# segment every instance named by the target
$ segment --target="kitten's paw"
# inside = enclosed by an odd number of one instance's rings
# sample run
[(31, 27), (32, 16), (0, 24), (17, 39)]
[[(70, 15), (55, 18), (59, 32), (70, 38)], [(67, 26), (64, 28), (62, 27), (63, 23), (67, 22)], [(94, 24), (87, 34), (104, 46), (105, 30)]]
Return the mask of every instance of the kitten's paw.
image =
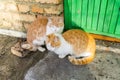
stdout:
[(31, 47), (31, 45), (29, 44), (23, 44), (20, 46), (24, 49), (30, 49)]
[(19, 57), (23, 57), (22, 53), (16, 50), (15, 47), (11, 47), (11, 50), (12, 54), (13, 54)]
[(29, 52), (30, 54), (30, 51), (26, 50), (21, 47), (21, 42), (17, 42), (12, 48), (11, 46), (11, 53), (19, 57), (24, 57), (28, 55)]
[(59, 55), (59, 58), (64, 58), (66, 56), (64, 55)]
[(40, 47), (38, 47), (38, 50), (42, 52), (43, 52), (47, 49)]
[(24, 49), (32, 51), (36, 51), (37, 49), (37, 47), (33, 46), (32, 46), (29, 44), (23, 44), (20, 46)]

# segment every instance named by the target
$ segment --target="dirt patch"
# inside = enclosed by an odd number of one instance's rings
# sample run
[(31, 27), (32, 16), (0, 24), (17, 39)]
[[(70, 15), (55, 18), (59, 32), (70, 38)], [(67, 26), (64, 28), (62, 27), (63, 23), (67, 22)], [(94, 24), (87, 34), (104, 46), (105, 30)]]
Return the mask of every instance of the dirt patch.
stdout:
[(13, 46), (19, 39), (12, 37), (0, 35), (0, 80), (23, 80), (24, 75), (28, 69), (41, 59), (44, 57), (46, 52), (44, 54), (38, 51), (35, 52), (31, 52), (28, 56), (24, 58), (20, 58), (16, 56), (13, 55), (10, 50), (11, 46)]
[[(59, 59), (57, 55), (51, 54), (52, 53), (45, 51), (47, 52), (42, 53), (38, 51), (34, 52), (32, 52), (27, 56), (24, 58), (20, 58), (12, 54), (10, 50), (11, 46), (13, 46), (19, 39), (12, 37), (0, 35), (0, 80), (23, 80), (26, 74), (26, 80), (32, 80), (32, 78), (35, 80), (120, 80), (120, 54), (111, 52), (111, 50), (101, 50), (97, 49), (96, 54), (96, 56), (93, 62), (87, 65), (83, 66), (75, 66), (70, 63), (67, 59), (68, 58), (63, 59)], [(119, 49), (120, 47), (120, 43), (109, 42), (107, 41), (96, 40), (97, 44), (97, 45), (101, 45), (107, 47), (113, 47)], [(32, 76), (31, 74), (32, 71)]]
[[(94, 60), (94, 61), (87, 65), (77, 66), (73, 65), (69, 62), (67, 58), (61, 59), (56, 55), (52, 52), (48, 52), (48, 54), (45, 58), (41, 60), (36, 64), (28, 70), (25, 76), (25, 80), (120, 80), (120, 54), (116, 53), (115, 53), (111, 50), (102, 50), (98, 48), (96, 51), (96, 56)], [(96, 46), (101, 45), (105, 47), (107, 47), (118, 48), (119, 50), (120, 43), (109, 42), (107, 41), (96, 40), (97, 44), (98, 45)]]
[(77, 66), (73, 65), (69, 62), (67, 58), (62, 59), (58, 58), (58, 56), (54, 54), (56, 53), (50, 52), (49, 52), (47, 56), (43, 59), (41, 60), (27, 71), (27, 73), (25, 77), (25, 80), (120, 80), (120, 55), (115, 53), (104, 51), (100, 51), (96, 50), (98, 51), (95, 53), (97, 53), (95, 58), (93, 62), (87, 65), (83, 65)]

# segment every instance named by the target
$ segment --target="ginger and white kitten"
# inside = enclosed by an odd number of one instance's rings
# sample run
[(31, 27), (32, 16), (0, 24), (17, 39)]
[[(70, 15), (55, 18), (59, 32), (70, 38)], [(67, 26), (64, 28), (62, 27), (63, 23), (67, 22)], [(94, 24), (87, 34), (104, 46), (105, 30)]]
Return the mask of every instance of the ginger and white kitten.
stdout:
[(95, 50), (96, 48), (95, 41), (89, 34), (84, 32), (84, 31), (76, 29), (72, 29), (74, 30), (69, 30), (65, 32), (62, 34), (51, 34), (47, 36), (46, 45), (48, 50), (52, 51), (59, 55), (59, 58), (63, 58), (68, 55), (71, 55), (69, 56), (68, 57), (69, 61), (74, 64), (77, 65), (82, 65), (87, 64), (93, 61), (93, 60), (95, 56)]
[(23, 43), (22, 48), (31, 50), (32, 51), (36, 51), (38, 48), (38, 50), (43, 52), (44, 50), (45, 52), (45, 48), (44, 48), (40, 46), (44, 45), (44, 43), (46, 39), (46, 35), (53, 33), (62, 33), (62, 32), (64, 28), (64, 22), (63, 17), (45, 17), (39, 16), (30, 26), (27, 31), (27, 40), (28, 44), (24, 44)]

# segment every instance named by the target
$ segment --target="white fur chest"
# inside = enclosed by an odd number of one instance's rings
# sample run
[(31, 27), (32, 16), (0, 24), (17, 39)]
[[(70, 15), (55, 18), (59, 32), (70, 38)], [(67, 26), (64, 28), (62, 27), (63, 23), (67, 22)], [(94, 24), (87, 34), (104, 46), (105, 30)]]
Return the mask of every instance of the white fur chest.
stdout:
[(64, 58), (66, 55), (71, 54), (73, 53), (73, 49), (71, 45), (67, 42), (66, 42), (62, 36), (60, 36), (61, 44), (61, 46), (59, 48), (55, 49), (55, 51), (54, 52), (59, 55), (59, 58)]

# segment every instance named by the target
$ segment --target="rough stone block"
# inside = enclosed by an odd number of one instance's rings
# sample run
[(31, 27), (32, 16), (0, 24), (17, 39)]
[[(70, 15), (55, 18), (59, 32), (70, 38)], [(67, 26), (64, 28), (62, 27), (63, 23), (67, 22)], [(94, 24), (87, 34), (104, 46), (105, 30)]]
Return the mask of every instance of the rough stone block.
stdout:
[(30, 9), (28, 5), (18, 4), (18, 10), (21, 12), (28, 12)]
[(18, 11), (17, 5), (14, 3), (8, 3), (4, 6), (6, 7), (5, 10), (6, 11)]
[(61, 4), (57, 6), (52, 6), (48, 8), (44, 8), (45, 13), (50, 14), (55, 14), (59, 15), (62, 11), (63, 13), (63, 5)]
[(33, 5), (32, 8), (32, 12), (40, 13), (44, 13), (44, 9), (43, 8), (38, 6), (39, 5)]
[(35, 0), (36, 2), (45, 3), (58, 4), (62, 2), (62, 0)]

